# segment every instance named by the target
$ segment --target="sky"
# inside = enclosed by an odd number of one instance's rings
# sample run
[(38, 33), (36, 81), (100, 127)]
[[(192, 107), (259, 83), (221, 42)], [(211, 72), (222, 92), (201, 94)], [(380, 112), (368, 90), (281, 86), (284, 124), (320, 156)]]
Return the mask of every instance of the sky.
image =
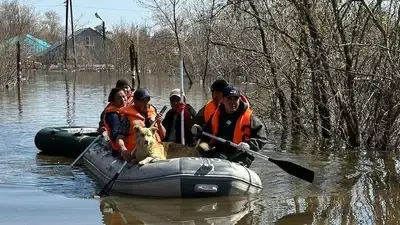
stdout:
[[(150, 11), (142, 6), (134, 0), (72, 0), (74, 19), (75, 22), (77, 20), (75, 27), (79, 28), (86, 27), (93, 27), (101, 24), (101, 21), (93, 15), (97, 12), (105, 22), (107, 28), (111, 29), (113, 24), (120, 24), (122, 20), (130, 24), (151, 25)], [(61, 23), (65, 25), (65, 7), (64, 0), (17, 0), (22, 4), (33, 6), (36, 12), (43, 12), (53, 10), (57, 12), (61, 17)], [(1, 2), (6, 0), (0, 0)]]

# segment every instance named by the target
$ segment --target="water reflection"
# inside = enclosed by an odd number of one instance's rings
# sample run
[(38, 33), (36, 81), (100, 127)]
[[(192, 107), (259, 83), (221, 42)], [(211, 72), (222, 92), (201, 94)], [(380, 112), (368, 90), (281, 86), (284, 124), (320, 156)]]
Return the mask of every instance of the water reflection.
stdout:
[(260, 201), (260, 199), (236, 198), (220, 198), (198, 199), (148, 199), (125, 197), (115, 197), (101, 200), (100, 209), (103, 215), (103, 220), (106, 225), (128, 224), (130, 225), (137, 224), (211, 224), (254, 224), (252, 213), (255, 207), (255, 203)]
[(101, 216), (98, 212), (98, 207), (99, 203), (95, 200), (66, 198), (65, 196), (51, 194), (35, 189), (17, 186), (7, 185), (0, 185), (0, 196), (1, 202), (0, 207), (1, 225), (33, 225), (37, 224), (44, 225), (69, 225), (74, 224), (97, 225), (102, 224)]
[(76, 106), (76, 84), (77, 76), (77, 72), (74, 72), (73, 75), (73, 83), (72, 100), (72, 112), (71, 119), (70, 119), (72, 124), (74, 123), (75, 119), (75, 114), (76, 110), (75, 112)]
[(19, 120), (23, 119), (22, 118), (23, 111), (22, 104), (22, 99), (21, 88), (21, 84), (17, 84), (18, 104), (18, 112)]
[(71, 125), (71, 118), (70, 111), (71, 113), (70, 106), (70, 97), (68, 80), (67, 73), (65, 73), (64, 76), (65, 85), (66, 99), (66, 114), (67, 112), (66, 118), (67, 118), (66, 122), (70, 127)]
[(44, 154), (38, 153), (36, 156), (36, 167), (32, 168), (32, 173), (36, 174), (36, 186), (45, 191), (70, 197), (81, 197), (86, 198), (93, 195), (98, 187), (100, 185), (93, 180), (88, 177), (82, 167), (71, 167), (70, 165), (74, 159), (58, 156), (49, 156)]

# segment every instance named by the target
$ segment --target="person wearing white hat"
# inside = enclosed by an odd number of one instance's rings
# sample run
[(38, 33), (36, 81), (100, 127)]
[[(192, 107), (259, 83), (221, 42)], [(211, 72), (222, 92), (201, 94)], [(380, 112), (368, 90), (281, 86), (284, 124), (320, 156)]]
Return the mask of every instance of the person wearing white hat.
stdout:
[(185, 131), (184, 135), (185, 139), (185, 145), (192, 146), (194, 143), (193, 139), (193, 135), (191, 132), (191, 124), (190, 122), (196, 114), (196, 112), (190, 104), (186, 104), (186, 98), (183, 92), (183, 99), (181, 99), (181, 89), (173, 89), (170, 93), (169, 97), (171, 109), (167, 112), (162, 123), (166, 130), (166, 135), (163, 141), (170, 142), (181, 143), (181, 117), (180, 115), (183, 110), (184, 112), (184, 121)]

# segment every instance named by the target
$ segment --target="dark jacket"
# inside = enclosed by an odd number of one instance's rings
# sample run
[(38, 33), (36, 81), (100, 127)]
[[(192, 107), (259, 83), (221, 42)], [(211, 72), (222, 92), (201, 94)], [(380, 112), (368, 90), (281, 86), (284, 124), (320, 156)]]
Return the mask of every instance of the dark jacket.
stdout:
[(119, 114), (115, 112), (110, 112), (106, 114), (105, 115), (105, 120), (106, 120), (108, 125), (110, 128), (110, 132), (111, 136), (109, 137), (112, 141), (116, 141), (116, 139), (119, 133), (120, 126), (120, 122), (121, 118)]
[(204, 105), (197, 113), (193, 118), (191, 122), (191, 125), (197, 124), (201, 126), (205, 125), (206, 123), (204, 116), (204, 112), (206, 105)]
[[(166, 114), (162, 122), (162, 123), (166, 130), (166, 135), (164, 139), (161, 141), (170, 142), (181, 143), (181, 115), (174, 110), (170, 109)], [(191, 132), (191, 121), (197, 112), (195, 110), (191, 105), (187, 104), (188, 110), (190, 114), (190, 118), (185, 119), (184, 123), (185, 129), (184, 138), (185, 136), (185, 145), (192, 146), (194, 142), (193, 135)]]
[[(215, 142), (215, 144), (210, 146), (211, 150), (203, 153), (204, 157), (215, 157), (226, 158), (229, 160), (236, 162), (242, 162), (249, 167), (254, 159), (254, 156), (246, 152), (242, 153), (235, 148), (226, 144), (219, 142)], [(227, 114), (222, 103), (220, 106), (220, 116), (219, 127), (218, 132), (216, 136), (223, 138), (226, 140), (232, 141), (233, 139), (236, 123), (240, 116), (249, 106), (241, 101), (239, 107), (235, 113), (231, 114)], [(259, 118), (252, 114), (250, 119), (251, 121), (250, 127), (251, 131), (250, 138), (246, 143), (248, 143), (251, 150), (256, 151), (260, 151), (267, 141), (267, 133), (265, 128), (263, 124)], [(212, 118), (204, 127), (203, 130), (208, 133), (212, 134), (211, 124)], [(200, 139), (205, 142), (210, 143), (210, 138), (204, 136)]]
[(109, 102), (103, 110), (100, 116), (100, 119), (98, 124), (100, 129), (100, 127), (102, 127), (106, 126), (104, 124), (103, 118), (104, 118), (105, 111), (110, 104)]

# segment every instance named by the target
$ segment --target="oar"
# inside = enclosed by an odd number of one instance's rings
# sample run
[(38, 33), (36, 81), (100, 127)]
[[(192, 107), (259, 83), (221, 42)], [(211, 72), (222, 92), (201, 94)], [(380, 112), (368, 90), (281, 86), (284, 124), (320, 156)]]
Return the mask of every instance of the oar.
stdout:
[(73, 167), (76, 163), (77, 161), (81, 159), (86, 152), (91, 148), (93, 144), (97, 142), (99, 139), (103, 137), (103, 135), (99, 135), (94, 139), (96, 140), (93, 140), (87, 148), (80, 154), (70, 166)]
[[(287, 161), (274, 159), (267, 156), (263, 154), (257, 152), (250, 149), (245, 150), (265, 160), (272, 162), (286, 172), (292, 175), (309, 182), (312, 183), (314, 179), (314, 171), (308, 169), (294, 163)], [(227, 140), (202, 131), (201, 134), (205, 136), (207, 136), (216, 140), (224, 143), (228, 142)], [(239, 146), (237, 144), (230, 142), (229, 142), (231, 146), (232, 146), (236, 148)]]
[[(102, 196), (109, 195), (109, 193), (112, 188), (112, 187), (116, 180), (119, 176), (123, 169), (124, 169), (128, 162), (126, 160), (121, 167), (108, 183), (102, 188), (98, 194), (98, 196)], [(164, 106), (160, 112), (160, 114), (164, 113), (166, 111), (167, 107), (168, 106)], [(151, 125), (150, 127), (151, 127), (156, 123), (156, 119)], [(136, 149), (135, 149), (130, 153), (132, 154), (134, 153)]]

